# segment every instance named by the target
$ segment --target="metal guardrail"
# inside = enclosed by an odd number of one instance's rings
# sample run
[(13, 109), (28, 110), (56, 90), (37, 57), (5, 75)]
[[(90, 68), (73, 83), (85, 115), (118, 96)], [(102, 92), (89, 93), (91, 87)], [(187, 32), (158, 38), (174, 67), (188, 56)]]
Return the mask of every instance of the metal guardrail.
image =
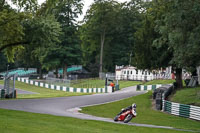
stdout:
[(191, 105), (184, 104), (178, 103), (173, 102), (166, 100), (167, 98), (171, 93), (173, 89), (173, 87), (167, 87), (166, 85), (167, 90), (162, 94), (162, 111), (166, 112), (170, 114), (183, 117), (188, 118), (194, 119), (196, 120), (200, 120), (200, 107)]
[[(173, 89), (173, 86), (171, 85), (141, 85), (137, 85), (137, 89), (138, 91), (151, 90), (156, 90), (160, 88), (161, 86), (161, 88), (165, 87), (166, 88), (163, 92), (162, 95), (160, 95), (159, 99), (157, 99), (155, 98), (157, 104), (160, 106), (158, 110), (163, 109), (161, 110), (170, 114), (178, 116), (192, 119), (200, 121), (200, 107), (191, 105), (189, 105), (178, 103), (173, 102), (166, 100), (167, 98), (171, 93)], [(156, 97), (155, 95), (154, 97)]]
[(200, 120), (200, 107), (191, 105), (182, 104), (168, 101), (167, 100), (163, 100), (163, 111), (173, 115), (179, 116), (187, 118), (195, 119), (196, 120)]

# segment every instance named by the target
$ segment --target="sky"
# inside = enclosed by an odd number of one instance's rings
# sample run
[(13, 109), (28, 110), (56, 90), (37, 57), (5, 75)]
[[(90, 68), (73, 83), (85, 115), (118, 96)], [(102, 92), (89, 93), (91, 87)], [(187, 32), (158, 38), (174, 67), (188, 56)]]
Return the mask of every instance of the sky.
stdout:
[[(80, 16), (79, 16), (78, 20), (82, 20), (83, 18), (86, 13), (87, 9), (89, 9), (89, 6), (95, 1), (93, 0), (83, 0), (84, 5), (83, 10), (83, 14)], [(129, 0), (117, 0), (115, 1), (122, 2), (131, 1)], [(43, 3), (45, 0), (38, 0), (39, 4)]]

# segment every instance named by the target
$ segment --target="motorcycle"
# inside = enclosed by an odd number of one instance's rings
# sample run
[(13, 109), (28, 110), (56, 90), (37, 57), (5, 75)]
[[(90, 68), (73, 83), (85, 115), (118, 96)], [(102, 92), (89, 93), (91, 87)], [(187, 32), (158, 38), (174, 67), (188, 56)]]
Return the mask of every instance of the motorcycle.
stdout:
[(120, 121), (124, 121), (122, 122), (127, 123), (132, 120), (133, 117), (136, 117), (137, 113), (136, 114), (136, 109), (134, 108), (130, 109), (129, 109), (125, 111), (124, 112), (122, 108), (122, 110), (114, 119), (114, 121), (117, 121), (115, 122)]

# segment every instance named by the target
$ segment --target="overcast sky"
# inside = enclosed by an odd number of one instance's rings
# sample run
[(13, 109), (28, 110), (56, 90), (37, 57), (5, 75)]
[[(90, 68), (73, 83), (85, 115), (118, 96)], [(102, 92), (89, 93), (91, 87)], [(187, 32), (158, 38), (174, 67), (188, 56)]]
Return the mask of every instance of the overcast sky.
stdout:
[[(84, 4), (83, 10), (83, 14), (80, 16), (78, 20), (82, 20), (86, 12), (89, 7), (94, 1), (95, 0), (83, 0)], [(117, 0), (115, 1), (122, 2), (131, 1), (129, 0)], [(38, 0), (39, 4), (43, 3), (45, 0)]]

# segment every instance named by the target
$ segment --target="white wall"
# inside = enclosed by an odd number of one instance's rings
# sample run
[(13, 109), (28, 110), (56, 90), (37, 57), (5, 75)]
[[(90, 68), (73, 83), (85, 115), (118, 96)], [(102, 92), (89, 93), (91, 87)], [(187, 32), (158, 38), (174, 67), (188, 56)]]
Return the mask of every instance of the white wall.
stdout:
[(152, 80), (153, 78), (153, 73), (152, 73), (147, 70), (142, 71), (144, 70), (136, 70), (136, 68), (134, 67), (125, 67), (124, 69), (120, 69), (116, 70), (116, 79), (119, 80), (123, 79), (126, 80)]
[(198, 67), (197, 68), (198, 79), (199, 85), (200, 83), (200, 66)]

